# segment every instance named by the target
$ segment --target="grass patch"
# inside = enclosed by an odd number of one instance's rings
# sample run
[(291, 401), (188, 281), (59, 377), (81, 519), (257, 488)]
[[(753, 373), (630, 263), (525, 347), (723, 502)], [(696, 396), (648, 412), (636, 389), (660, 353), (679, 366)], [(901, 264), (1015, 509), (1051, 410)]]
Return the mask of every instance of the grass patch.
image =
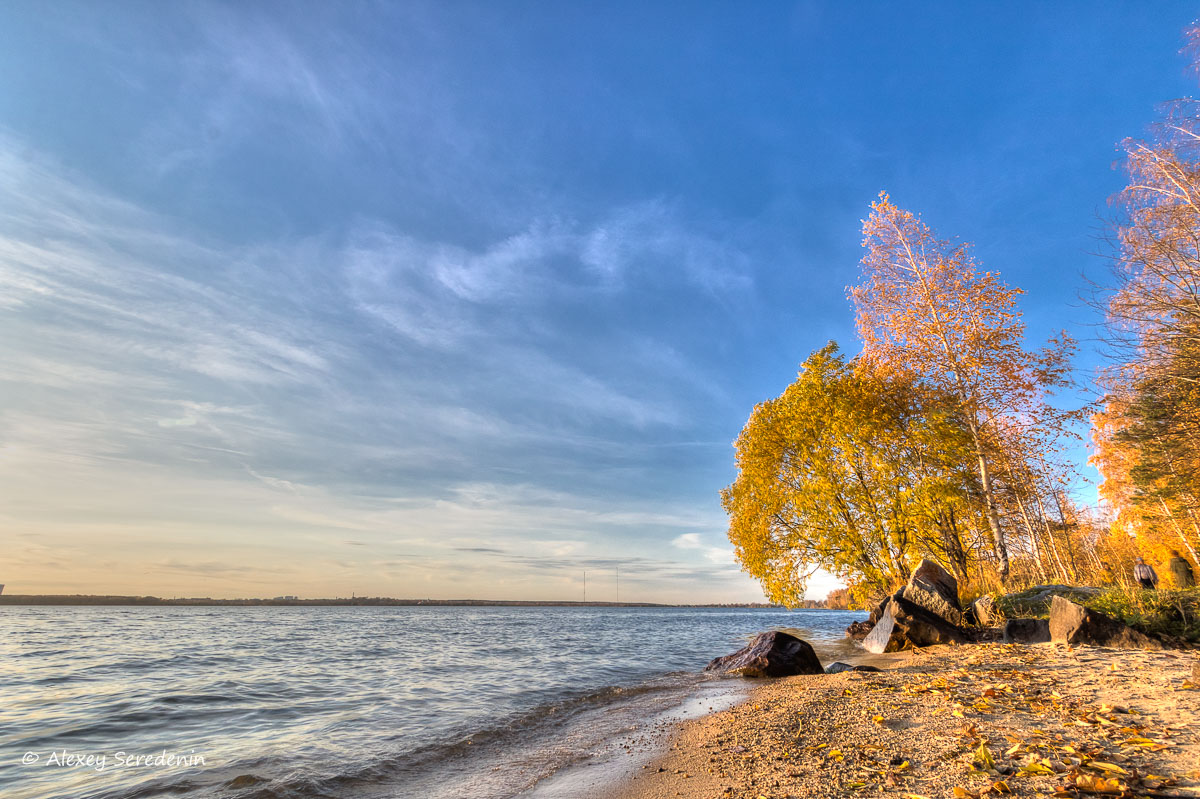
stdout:
[(1195, 642), (1200, 640), (1200, 588), (1176, 590), (1146, 590), (1138, 588), (1108, 588), (1098, 595), (1081, 602), (1086, 606), (1123, 621), (1131, 627), (1150, 634), (1162, 634)]
[(1021, 591), (1000, 596), (995, 601), (996, 606), (1005, 618), (1047, 618), (1053, 596), (1058, 595), (1080, 604), (1086, 604), (1097, 595), (1097, 589), (1056, 585), (1054, 586), (1035, 586)]

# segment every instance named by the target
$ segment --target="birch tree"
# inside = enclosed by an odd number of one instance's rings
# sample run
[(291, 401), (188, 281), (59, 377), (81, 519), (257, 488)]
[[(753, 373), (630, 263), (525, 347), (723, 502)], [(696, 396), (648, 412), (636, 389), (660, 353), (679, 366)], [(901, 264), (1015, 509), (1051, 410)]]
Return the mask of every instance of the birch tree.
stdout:
[(1004, 284), (996, 273), (980, 271), (966, 244), (940, 239), (919, 218), (893, 204), (883, 192), (863, 224), (862, 282), (848, 290), (856, 310), (856, 326), (863, 343), (863, 358), (884, 374), (915, 374), (953, 398), (971, 441), (971, 456), (978, 474), (1000, 580), (1009, 576), (1010, 560), (994, 479), (995, 451), (1004, 444), (997, 436), (998, 420), (1043, 415), (1045, 391), (1065, 385), (1073, 343), (1064, 334), (1039, 353), (1024, 349), (1024, 326), (1016, 301), (1022, 290)]

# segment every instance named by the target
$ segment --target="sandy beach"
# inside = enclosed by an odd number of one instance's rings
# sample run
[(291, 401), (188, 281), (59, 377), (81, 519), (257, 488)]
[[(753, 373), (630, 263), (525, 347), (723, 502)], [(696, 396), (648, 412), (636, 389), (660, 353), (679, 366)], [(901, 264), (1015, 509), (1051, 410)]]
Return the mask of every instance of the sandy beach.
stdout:
[(1194, 685), (1197, 653), (1132, 651), (1044, 644), (1031, 646), (991, 644), (961, 647), (934, 647), (897, 656), (884, 672), (792, 677), (762, 682), (742, 705), (680, 724), (666, 754), (645, 766), (615, 794), (622, 799), (715, 799), (894, 795), (916, 797), (1137, 795), (1166, 798), (1200, 796), (1200, 690)]

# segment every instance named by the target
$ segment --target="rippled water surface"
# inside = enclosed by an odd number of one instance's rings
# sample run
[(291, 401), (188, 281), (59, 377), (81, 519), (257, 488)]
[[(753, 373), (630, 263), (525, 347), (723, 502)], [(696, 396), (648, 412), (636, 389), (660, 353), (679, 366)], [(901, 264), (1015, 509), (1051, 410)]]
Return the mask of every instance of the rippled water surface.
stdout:
[(842, 629), (861, 614), (841, 612), (671, 608), (341, 607), (9, 607), (0, 608), (0, 795), (14, 799), (157, 796), (268, 799), (275, 797), (466, 797), (498, 799), (518, 793), (652, 715), (690, 699), (711, 683), (698, 673), (712, 657), (737, 649), (755, 632), (778, 627), (799, 628), (826, 662), (858, 654), (842, 639)]

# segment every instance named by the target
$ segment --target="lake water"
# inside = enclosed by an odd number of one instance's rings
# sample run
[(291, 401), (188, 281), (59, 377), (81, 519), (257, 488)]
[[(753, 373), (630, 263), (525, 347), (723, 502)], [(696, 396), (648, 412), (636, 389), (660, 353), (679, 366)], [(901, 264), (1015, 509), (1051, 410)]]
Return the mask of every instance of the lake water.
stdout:
[(824, 661), (861, 658), (862, 650), (843, 640), (843, 629), (863, 613), (710, 608), (464, 607), (7, 607), (0, 607), (0, 795), (13, 799), (108, 799), (112, 797), (219, 797), (237, 799), (423, 797), (427, 799), (502, 799), (529, 790), (565, 767), (588, 760), (610, 740), (672, 710), (731, 689), (736, 681), (711, 679), (700, 672), (711, 658), (731, 652), (763, 629), (799, 628)]

